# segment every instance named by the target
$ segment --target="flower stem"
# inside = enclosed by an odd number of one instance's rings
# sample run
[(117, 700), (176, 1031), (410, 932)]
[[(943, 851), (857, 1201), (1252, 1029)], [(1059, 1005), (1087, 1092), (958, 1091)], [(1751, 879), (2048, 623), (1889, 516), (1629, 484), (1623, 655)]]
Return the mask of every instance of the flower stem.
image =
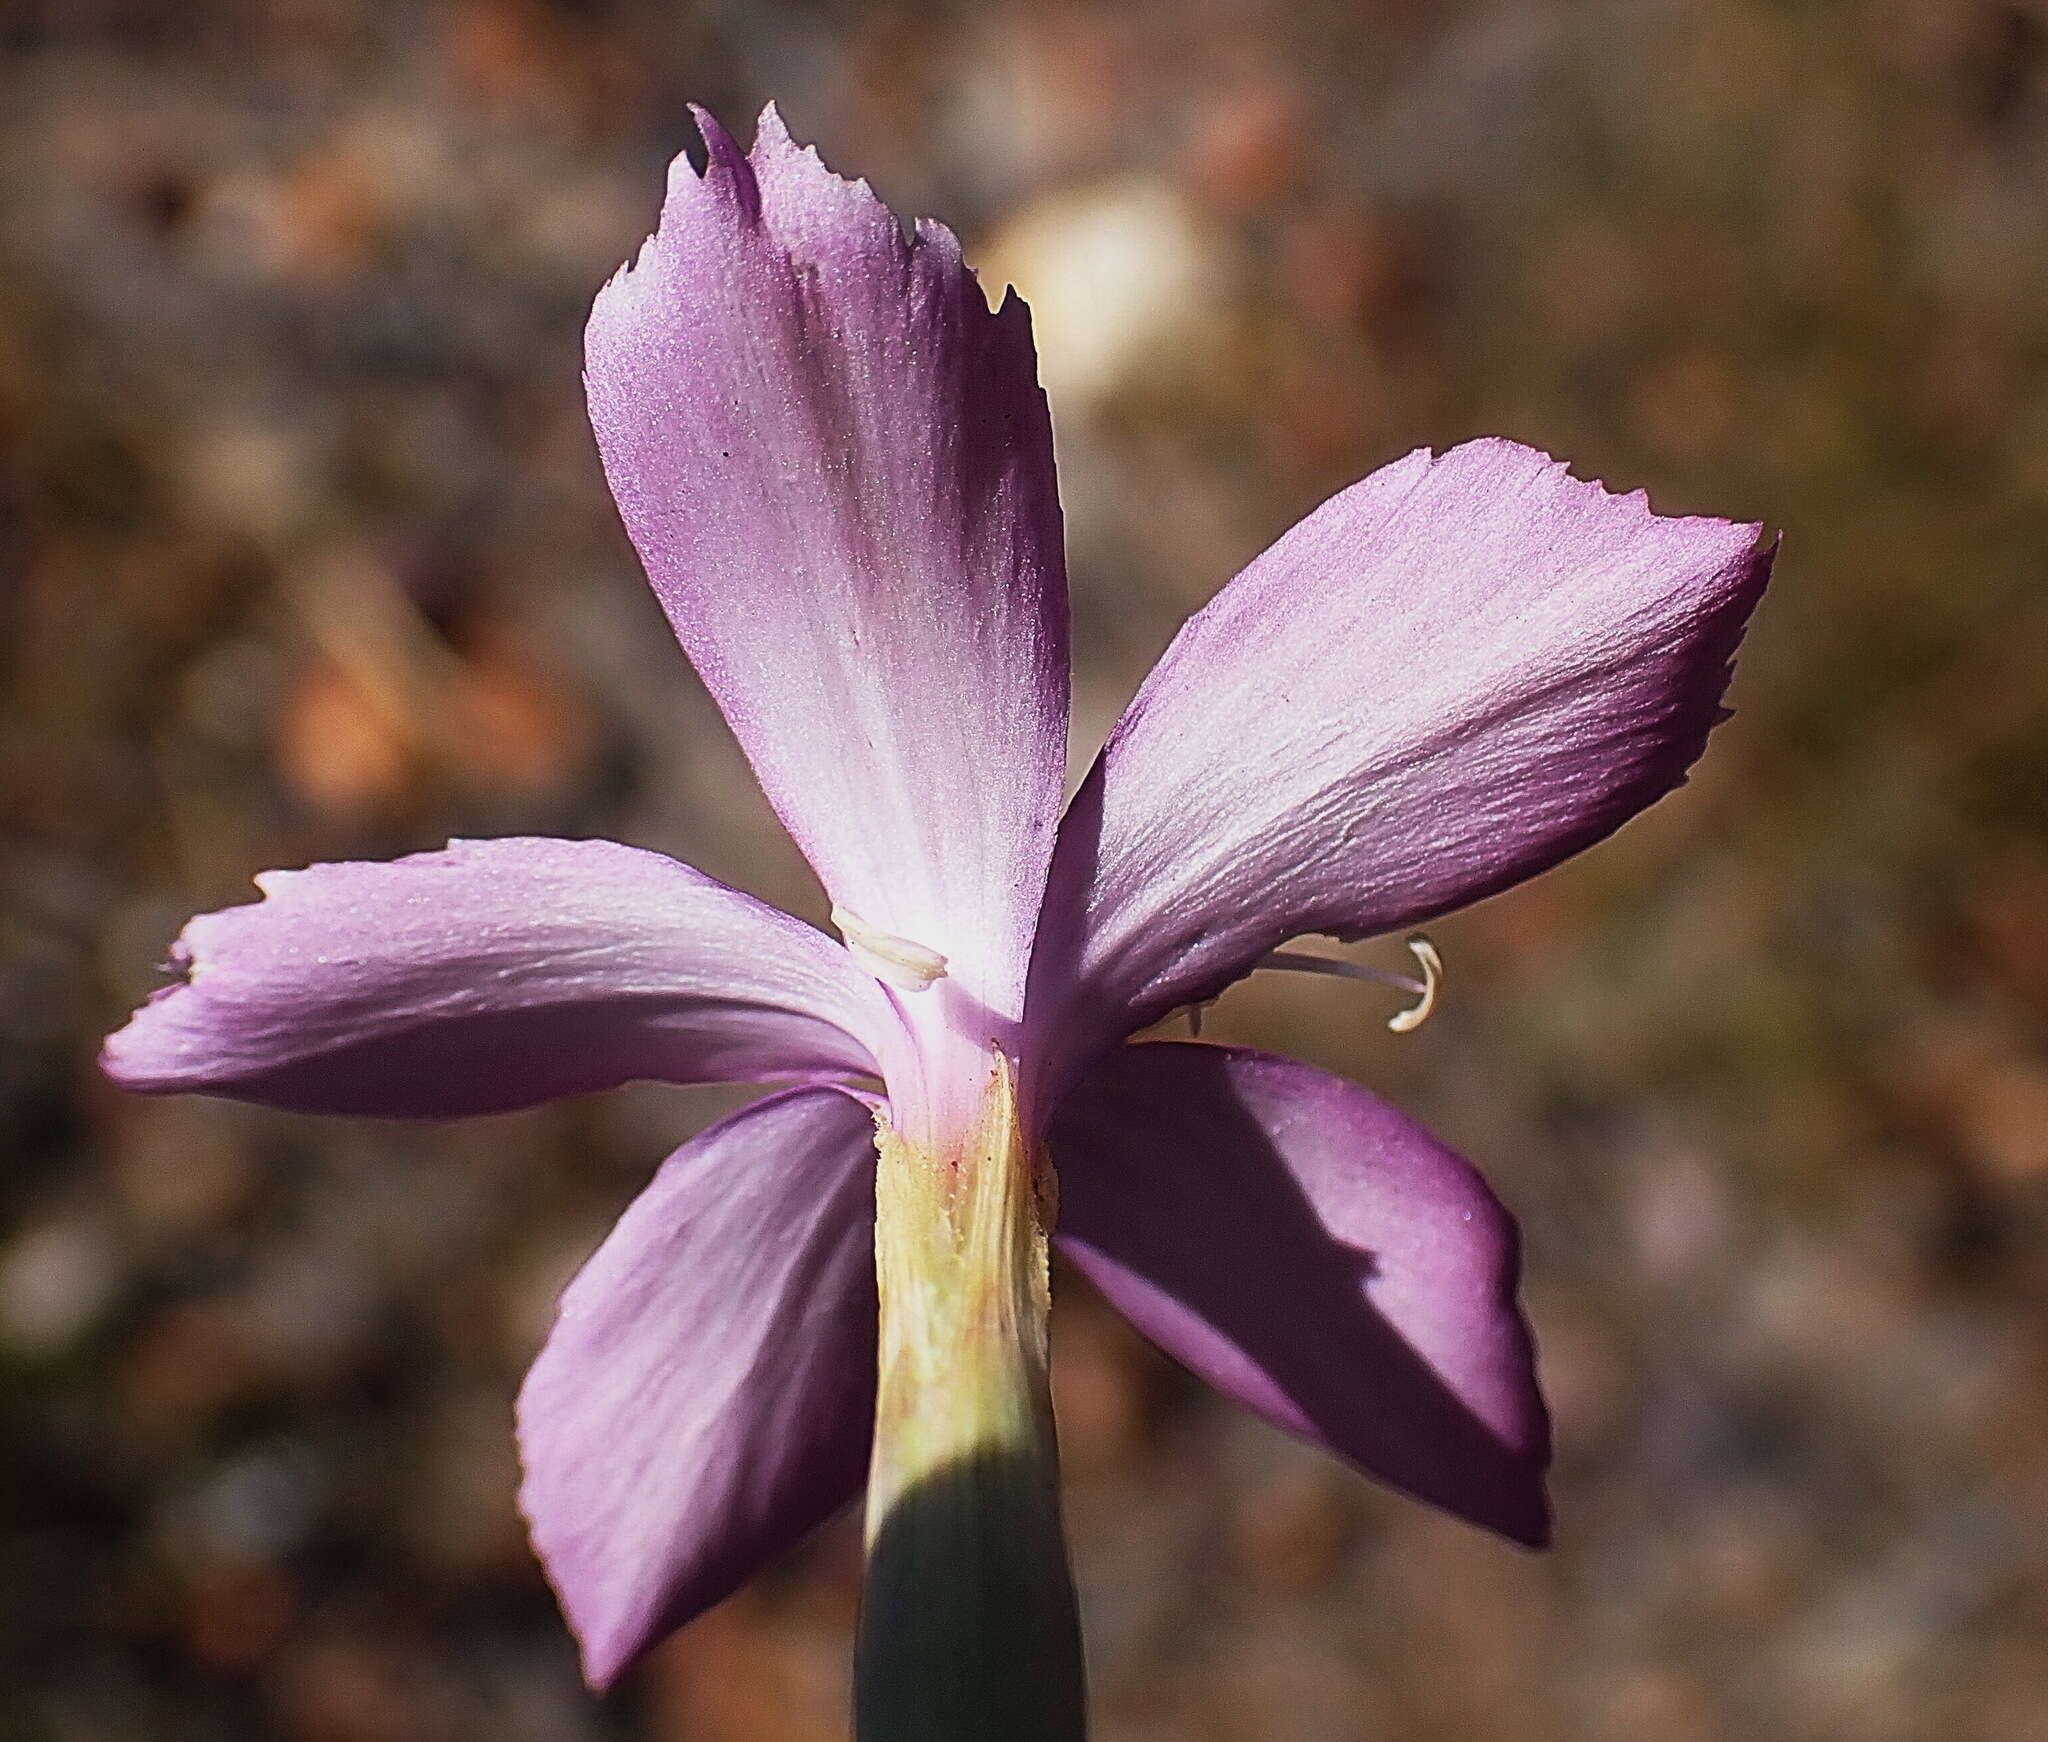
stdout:
[(866, 1512), (867, 1572), (855, 1662), (855, 1729), (858, 1742), (1082, 1742), (1086, 1722), (1080, 1634), (1059, 1511), (1056, 1450), (1047, 1378), (1048, 1238), (1052, 1171), (1023, 1130), (1008, 1065), (998, 1057), (981, 1117), (964, 1140), (923, 1147), (881, 1124), (876, 1249), (881, 1315), (877, 1421)]

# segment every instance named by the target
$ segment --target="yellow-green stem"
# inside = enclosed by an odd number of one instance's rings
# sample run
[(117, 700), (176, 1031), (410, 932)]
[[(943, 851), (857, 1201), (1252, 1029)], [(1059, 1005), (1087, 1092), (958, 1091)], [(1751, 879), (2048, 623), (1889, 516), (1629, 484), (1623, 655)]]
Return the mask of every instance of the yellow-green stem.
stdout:
[(855, 1669), (856, 1742), (1081, 1742), (1085, 1728), (1080, 1637), (1059, 1511), (1056, 1450), (1047, 1380), (1048, 1236), (1052, 1210), (1052, 1171), (1023, 1128), (1008, 1064), (997, 1057), (976, 1129), (939, 1147), (913, 1145), (882, 1122), (879, 1145), (876, 1249), (881, 1318), (876, 1429), (866, 1514), (867, 1567)]

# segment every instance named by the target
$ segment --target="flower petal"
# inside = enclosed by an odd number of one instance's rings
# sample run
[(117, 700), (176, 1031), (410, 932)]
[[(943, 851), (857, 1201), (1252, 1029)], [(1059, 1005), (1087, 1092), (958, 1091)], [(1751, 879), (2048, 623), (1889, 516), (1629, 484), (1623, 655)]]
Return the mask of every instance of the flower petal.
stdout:
[(582, 1648), (591, 1685), (605, 1687), (647, 1646), (727, 1595), (854, 1497), (865, 1476), (872, 1425), (878, 1319), (873, 1266), (873, 1122), (857, 1099), (828, 1089), (797, 1089), (763, 1099), (711, 1128), (671, 1156), (563, 1295), (556, 1325), (520, 1391), (521, 1503), (537, 1548)]
[(612, 491), (675, 632), (745, 748), (770, 799), (837, 903), (867, 927), (938, 954), (969, 995), (1015, 1018), (1063, 789), (1067, 703), (1067, 603), (1048, 414), (1036, 380), (1027, 311), (1013, 296), (992, 314), (950, 231), (924, 220), (909, 238), (864, 182), (845, 182), (792, 143), (772, 108), (763, 115), (751, 158), (700, 111), (710, 164), (702, 178), (678, 158), (657, 235), (596, 300), (586, 340), (589, 408)]
[(506, 1110), (645, 1077), (676, 1082), (801, 1080), (871, 1073), (873, 1035), (889, 1017), (843, 950), (812, 928), (664, 856), (612, 843), (521, 838), (466, 842), (388, 863), (330, 863), (258, 877), (265, 900), (193, 919), (172, 952), (183, 979), (158, 991), (104, 1047), (103, 1068), (125, 1088), (154, 1092), (200, 1091), (304, 1111), (438, 1117)]
[(1189, 1368), (1281, 1428), (1324, 1447), (1397, 1487), (1526, 1544), (1547, 1541), (1548, 1428), (1527, 1328), (1517, 1306), (1518, 1246), (1514, 1223), (1474, 1170), (1397, 1110), (1358, 1087), (1296, 1062), (1241, 1049), (1174, 1043), (1129, 1045), (1106, 1058), (1060, 1109), (1051, 1136), (1060, 1189), (1059, 1245), (1136, 1326)]
[(1719, 719), (1733, 654), (1771, 566), (1753, 525), (1654, 515), (1642, 494), (1618, 498), (1525, 446), (1485, 439), (1436, 456), (1420, 450), (1339, 494), (1290, 530), (1185, 625), (1117, 727), (1061, 829), (1041, 969), (1049, 1023), (1069, 1012), (1093, 1045), (1217, 992), (1290, 937), (1319, 931), (1351, 939), (1414, 923), (1504, 889), (1602, 838), (1681, 781)]

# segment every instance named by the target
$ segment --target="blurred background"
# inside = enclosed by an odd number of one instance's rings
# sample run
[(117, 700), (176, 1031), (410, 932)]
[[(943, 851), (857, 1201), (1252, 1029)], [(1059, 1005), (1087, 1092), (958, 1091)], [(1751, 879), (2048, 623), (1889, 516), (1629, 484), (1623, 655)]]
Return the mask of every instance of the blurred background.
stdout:
[(744, 132), (763, 99), (902, 210), (940, 213), (1032, 301), (1059, 435), (1077, 604), (1077, 759), (1091, 751), (1179, 619), (1333, 488), (1418, 444), (1510, 433), (1671, 509), (1768, 520), (1787, 541), (1712, 752), (1689, 788), (1569, 868), (1436, 928), (1451, 974), (1439, 1015), (1399, 1040), (1369, 988), (1271, 975), (1228, 996), (1209, 1032), (1303, 1055), (1387, 1092), (1479, 1160), (1528, 1228), (1528, 1296), (1559, 1428), (1557, 1551), (1527, 1556), (1382, 1491), (1232, 1412), (1061, 1278), (1057, 1398), (1102, 1742), (2040, 1742), (2048, 1707), (2048, 13), (2016, 0), (1324, 0), (828, 5), (732, 0), (7, 0), (0, 39), (0, 1738), (316, 1742), (802, 1742), (841, 1736), (858, 1545), (845, 1522), (667, 1646), (613, 1699), (590, 1700), (516, 1521), (509, 1403), (560, 1287), (665, 1152), (737, 1097), (650, 1089), (444, 1129), (314, 1120), (112, 1094), (92, 1063), (190, 912), (251, 899), (255, 870), (515, 831), (610, 835), (667, 850), (816, 918), (821, 900), (659, 620), (606, 498), (580, 406), (579, 327), (593, 291), (647, 231), (694, 98)]

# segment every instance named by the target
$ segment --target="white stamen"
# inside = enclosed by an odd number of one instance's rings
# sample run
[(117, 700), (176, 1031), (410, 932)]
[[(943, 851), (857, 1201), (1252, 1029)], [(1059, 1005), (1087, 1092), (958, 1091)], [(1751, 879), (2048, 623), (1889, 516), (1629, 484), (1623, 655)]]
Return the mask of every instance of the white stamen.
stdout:
[(1258, 961), (1257, 968), (1299, 972), (1354, 979), (1384, 986), (1420, 997), (1425, 991), (1424, 983), (1413, 976), (1391, 972), (1371, 965), (1283, 950), (1270, 953)]
[(1418, 1002), (1389, 1018), (1387, 1025), (1394, 1033), (1405, 1034), (1420, 1026), (1433, 1010), (1443, 978), (1442, 958), (1431, 940), (1419, 931), (1404, 940), (1422, 970), (1422, 978), (1394, 973), (1374, 966), (1291, 951), (1274, 951), (1260, 960), (1259, 967), (1356, 979), (1410, 993)]
[(831, 912), (832, 925), (839, 931), (851, 956), (870, 974), (893, 985), (911, 991), (923, 991), (948, 973), (947, 957), (923, 945), (872, 926), (836, 903)]

